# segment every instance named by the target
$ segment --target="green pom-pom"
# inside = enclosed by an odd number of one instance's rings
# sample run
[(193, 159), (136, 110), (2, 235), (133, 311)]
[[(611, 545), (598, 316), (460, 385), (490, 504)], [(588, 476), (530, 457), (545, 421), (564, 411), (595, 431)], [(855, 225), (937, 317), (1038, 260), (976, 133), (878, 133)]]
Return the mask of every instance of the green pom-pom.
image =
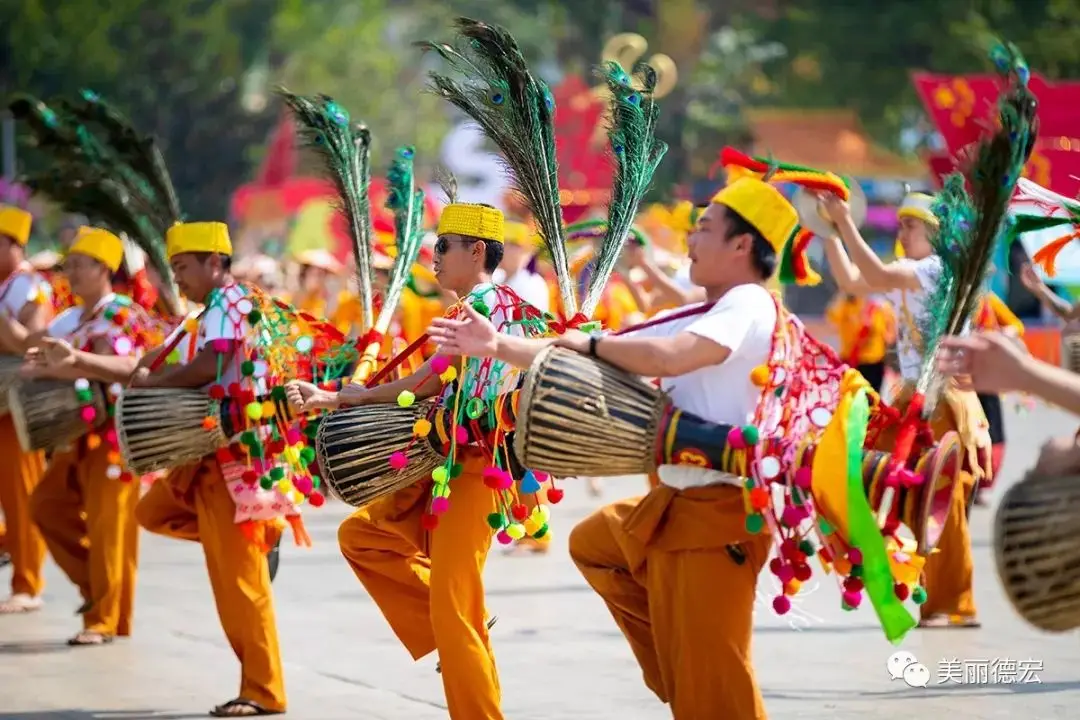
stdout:
[(925, 588), (919, 585), (914, 588), (911, 597), (913, 602), (918, 605), (921, 605), (925, 603), (927, 599), (927, 594)]
[(850, 577), (859, 578), (863, 577), (864, 573), (862, 564), (852, 564), (849, 574)]
[(245, 377), (249, 377), (254, 374), (255, 366), (254, 362), (250, 360), (246, 360), (241, 363), (241, 372)]
[(819, 528), (820, 532), (824, 535), (828, 535), (832, 533), (833, 529), (831, 525), (823, 518), (819, 518), (818, 523)]
[(812, 557), (816, 554), (816, 550), (813, 545), (809, 540), (804, 540), (800, 542), (799, 547), (800, 551), (808, 557)]
[(752, 514), (747, 516), (745, 523), (746, 530), (753, 534), (759, 533), (764, 529), (765, 523), (763, 516), (759, 514)]
[(241, 433), (240, 438), (240, 442), (244, 445), (249, 447), (254, 445), (259, 441), (256, 435), (253, 431), (249, 430)]
[(303, 429), (304, 434), (310, 439), (314, 439), (317, 435), (319, 426), (318, 417), (305, 425)]
[(249, 451), (252, 458), (261, 459), (265, 456), (265, 450), (263, 446), (260, 442), (256, 441), (256, 443), (250, 447)]
[(265, 490), (269, 490), (273, 487), (274, 481), (269, 476), (265, 475), (260, 478), (259, 483), (261, 488)]
[(485, 317), (489, 317), (491, 312), (488, 306), (483, 300), (479, 300), (474, 301), (472, 305), (473, 309), (479, 314)]
[(744, 481), (744, 488), (748, 490), (753, 490), (756, 486), (756, 481), (752, 478), (746, 478)]
[(111, 321), (115, 316), (115, 308), (109, 307), (104, 311), (103, 315), (105, 320)]
[(741, 430), (743, 438), (746, 444), (750, 446), (756, 445), (760, 441), (760, 436), (758, 428), (752, 425), (745, 425)]
[(312, 484), (313, 488), (319, 488), (322, 483), (321, 477), (317, 475), (311, 475)]
[(844, 611), (846, 611), (850, 612), (855, 610), (856, 608), (846, 602), (842, 602), (841, 604)]
[(270, 470), (270, 476), (273, 480), (278, 481), (282, 480), (284, 478), (285, 472), (282, 467), (275, 467)]
[(309, 464), (314, 461), (315, 457), (315, 452), (313, 448), (309, 447), (304, 447), (300, 453), (300, 457), (304, 462)]
[(494, 530), (499, 530), (503, 527), (505, 523), (503, 515), (499, 513), (492, 513), (487, 516), (487, 524)]
[(76, 391), (76, 398), (80, 403), (87, 404), (91, 402), (93, 398), (93, 394), (91, 390), (87, 389)]
[(276, 386), (271, 389), (270, 395), (272, 400), (279, 401), (284, 401), (286, 398), (286, 392), (284, 386)]
[(549, 527), (546, 523), (541, 526), (533, 536), (533, 538), (539, 540), (546, 536), (549, 532)]
[(459, 477), (463, 471), (463, 465), (460, 463), (453, 463), (450, 468), (450, 477), (455, 478)]
[(262, 315), (258, 309), (253, 309), (247, 316), (247, 320), (251, 325), (255, 325), (259, 323), (262, 318)]

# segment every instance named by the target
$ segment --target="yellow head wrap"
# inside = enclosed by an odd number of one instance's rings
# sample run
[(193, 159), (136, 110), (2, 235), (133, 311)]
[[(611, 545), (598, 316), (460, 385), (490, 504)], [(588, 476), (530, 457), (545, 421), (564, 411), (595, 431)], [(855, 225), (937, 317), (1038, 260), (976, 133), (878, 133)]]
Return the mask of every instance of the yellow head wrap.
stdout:
[(443, 209), (436, 232), (438, 236), (453, 234), (504, 243), (504, 227), (505, 223), (503, 213), (498, 209), (477, 204), (453, 203)]
[[(923, 221), (936, 231), (940, 226), (940, 222), (933, 212), (934, 196), (923, 193), (907, 193), (897, 213), (898, 218), (907, 217)], [(898, 239), (894, 245), (894, 256), (899, 259), (906, 256), (902, 245)]]
[(176, 255), (186, 253), (211, 253), (232, 256), (232, 247), (228, 229), (224, 223), (216, 222), (195, 222), (191, 223), (177, 223), (168, 229), (166, 238), (167, 254), (170, 260)]
[(32, 222), (32, 216), (29, 212), (13, 207), (0, 207), (0, 235), (9, 236), (21, 246), (25, 246), (29, 240)]
[(715, 204), (721, 204), (735, 211), (760, 233), (773, 246), (777, 253), (781, 252), (798, 224), (798, 215), (792, 204), (772, 185), (757, 178), (746, 176), (735, 180), (717, 193), (710, 201)]
[(81, 254), (97, 260), (114, 272), (118, 270), (123, 260), (124, 252), (123, 240), (105, 229), (84, 226), (79, 228), (76, 236), (68, 252)]
[(527, 224), (514, 221), (504, 221), (504, 243), (527, 248), (531, 248), (536, 245), (536, 236), (534, 232)]

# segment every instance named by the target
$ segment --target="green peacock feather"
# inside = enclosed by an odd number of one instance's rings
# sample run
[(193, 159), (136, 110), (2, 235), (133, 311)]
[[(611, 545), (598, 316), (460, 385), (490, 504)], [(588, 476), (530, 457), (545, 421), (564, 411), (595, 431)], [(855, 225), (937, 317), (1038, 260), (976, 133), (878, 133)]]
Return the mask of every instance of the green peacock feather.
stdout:
[[(992, 132), (973, 147), (964, 174), (949, 178), (934, 211), (939, 216), (941, 228), (932, 245), (942, 264), (940, 280), (926, 307), (931, 310), (919, 325), (925, 362), (917, 389), (925, 393), (935, 378), (934, 359), (939, 341), (944, 335), (961, 333), (965, 330), (980, 298), (997, 243), (1006, 235), (1007, 208), (1023, 169), (1033, 149), (1037, 133), (1036, 100), (1027, 85), (1029, 74), (1027, 64), (1012, 44), (995, 42), (989, 54), (998, 72), (1006, 78), (1008, 85), (999, 98), (997, 110), (998, 123)], [(934, 398), (928, 397), (928, 411), (932, 410)], [(970, 194), (963, 188), (966, 179)]]
[(408, 146), (399, 148), (388, 172), (388, 197), (385, 206), (394, 213), (396, 249), (397, 253), (391, 272), (382, 313), (394, 313), (420, 251), (423, 237), (424, 191), (416, 185), (414, 170), (415, 148)]
[(659, 108), (653, 97), (657, 76), (655, 70), (647, 65), (640, 66), (639, 71), (643, 79), (643, 87), (640, 91), (633, 87), (630, 75), (617, 63), (609, 62), (599, 70), (611, 94), (611, 124), (608, 134), (615, 163), (615, 172), (608, 212), (607, 231), (594, 263), (594, 267), (581, 310), (587, 316), (591, 316), (616, 265), (640, 204), (650, 185), (654, 174), (668, 148), (667, 144), (657, 139), (655, 134)]
[(559, 193), (554, 126), (555, 102), (548, 86), (533, 76), (514, 38), (503, 28), (460, 17), (455, 24), (461, 41), (460, 48), (447, 43), (421, 42), (418, 46), (438, 53), (465, 80), (459, 81), (440, 73), (430, 73), (433, 90), (477, 122), (487, 137), (497, 145), (512, 172), (515, 183), (531, 211), (549, 252), (557, 278), (563, 310), (569, 316), (576, 314), (577, 308), (564, 241)]
[(164, 237), (169, 227), (181, 219), (179, 205), (163, 160), (153, 138), (141, 136), (125, 118), (90, 91), (83, 91), (83, 105), (59, 101), (54, 108), (29, 95), (17, 95), (9, 105), (14, 116), (26, 124), (36, 145), (49, 159), (51, 169), (25, 177), (26, 183), (36, 191), (49, 196), (68, 211), (85, 215), (99, 224), (126, 235), (142, 249), (167, 284), (164, 299), (175, 314), (181, 310), (166, 253)]
[(357, 279), (363, 315), (363, 328), (365, 332), (373, 326), (372, 249), (373, 236), (369, 195), (371, 135), (366, 125), (352, 123), (348, 112), (328, 96), (322, 95), (311, 97), (300, 96), (281, 88), (278, 92), (294, 114), (306, 142), (318, 154), (324, 165), (325, 172), (337, 188), (339, 206), (348, 223), (356, 265)]

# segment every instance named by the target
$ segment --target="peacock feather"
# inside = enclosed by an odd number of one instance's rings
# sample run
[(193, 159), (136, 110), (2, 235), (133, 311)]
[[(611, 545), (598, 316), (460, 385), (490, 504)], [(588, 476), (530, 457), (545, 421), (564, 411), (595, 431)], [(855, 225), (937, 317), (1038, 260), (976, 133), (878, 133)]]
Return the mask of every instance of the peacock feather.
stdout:
[(554, 125), (555, 103), (548, 85), (533, 76), (514, 38), (503, 28), (460, 17), (455, 24), (460, 40), (457, 46), (447, 43), (420, 42), (419, 47), (436, 52), (465, 79), (459, 81), (437, 71), (430, 74), (433, 91), (460, 109), (477, 122), (487, 137), (497, 145), (510, 169), (516, 186), (532, 213), (550, 255), (557, 278), (564, 313), (568, 316), (576, 314), (577, 306), (565, 248), (559, 194)]
[[(939, 341), (944, 335), (964, 332), (976, 308), (998, 243), (1007, 233), (1007, 209), (1023, 169), (1033, 149), (1037, 131), (1037, 101), (1027, 86), (1030, 71), (1016, 48), (1010, 44), (995, 41), (989, 55), (1007, 84), (998, 101), (996, 125), (992, 132), (973, 146), (963, 173), (949, 178), (934, 211), (939, 217), (941, 229), (932, 243), (942, 265), (940, 280), (926, 307), (932, 309), (919, 326), (924, 354), (924, 364), (918, 389), (925, 393), (935, 375), (934, 358)], [(928, 410), (933, 408), (929, 397)]]
[(640, 91), (633, 86), (631, 77), (618, 63), (608, 62), (599, 71), (611, 94), (611, 124), (608, 134), (615, 163), (615, 171), (608, 211), (607, 230), (594, 263), (594, 268), (581, 309), (584, 315), (591, 316), (616, 265), (640, 204), (650, 185), (654, 174), (669, 147), (655, 136), (659, 108), (653, 97), (657, 76), (655, 70), (647, 65), (640, 66), (639, 71), (643, 79), (643, 87)]
[(388, 197), (385, 206), (394, 213), (396, 251), (382, 312), (394, 313), (420, 251), (423, 237), (424, 191), (417, 186), (414, 170), (415, 147), (407, 146), (399, 148), (388, 172)]
[(349, 113), (328, 96), (322, 95), (311, 97), (300, 96), (281, 88), (277, 91), (292, 111), (299, 125), (303, 138), (322, 160), (325, 171), (337, 188), (339, 206), (348, 223), (356, 265), (357, 280), (362, 308), (364, 332), (374, 325), (372, 278), (372, 240), (373, 236), (369, 195), (371, 135), (366, 125), (352, 123)]
[(86, 215), (97, 223), (127, 236), (138, 245), (167, 284), (164, 298), (174, 313), (179, 314), (181, 310), (166, 253), (164, 236), (170, 226), (181, 220), (179, 204), (161, 154), (153, 138), (140, 135), (128, 120), (91, 91), (83, 91), (81, 105), (61, 100), (52, 107), (29, 95), (17, 95), (10, 103), (11, 112), (30, 129), (33, 142), (49, 159), (50, 169), (24, 178), (29, 186), (59, 203), (66, 211)]

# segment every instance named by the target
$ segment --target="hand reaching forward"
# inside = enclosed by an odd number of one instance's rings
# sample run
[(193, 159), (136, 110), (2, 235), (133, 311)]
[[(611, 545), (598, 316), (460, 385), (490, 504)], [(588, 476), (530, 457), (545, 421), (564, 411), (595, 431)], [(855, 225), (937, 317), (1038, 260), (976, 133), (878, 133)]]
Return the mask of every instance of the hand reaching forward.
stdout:
[(481, 358), (494, 357), (498, 348), (498, 332), (489, 319), (477, 312), (470, 304), (466, 303), (463, 307), (463, 313), (456, 319), (442, 318), (434, 320), (428, 331), (430, 338), (438, 345), (440, 354)]
[(999, 333), (980, 333), (965, 337), (947, 337), (942, 341), (937, 358), (937, 368), (942, 374), (957, 378), (962, 387), (973, 389), (978, 392), (1001, 393), (1018, 390), (1027, 372), (1026, 367), (1029, 357), (1015, 340)]
[(336, 410), (339, 406), (339, 393), (325, 390), (311, 383), (303, 381), (291, 381), (285, 387), (287, 400), (295, 411), (305, 413), (320, 410)]

